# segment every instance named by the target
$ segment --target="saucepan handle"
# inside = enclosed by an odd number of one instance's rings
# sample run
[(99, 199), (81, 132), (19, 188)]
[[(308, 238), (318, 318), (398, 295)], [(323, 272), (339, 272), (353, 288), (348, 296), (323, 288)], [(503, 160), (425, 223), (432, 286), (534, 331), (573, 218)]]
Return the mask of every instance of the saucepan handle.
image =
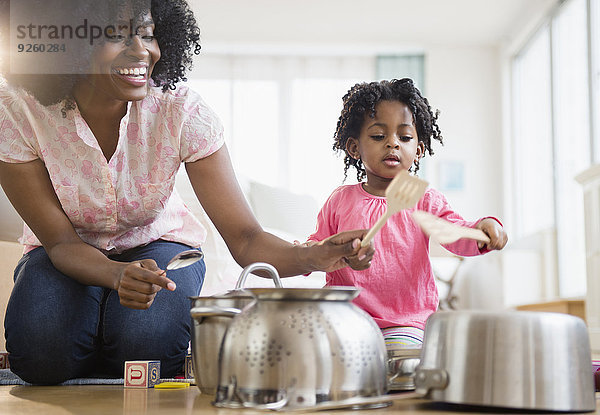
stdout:
[(431, 389), (438, 389), (442, 390), (446, 388), (449, 382), (449, 374), (443, 369), (428, 369), (417, 367), (415, 378), (416, 392), (424, 395), (428, 394)]
[(244, 268), (239, 278), (235, 287), (236, 290), (243, 289), (246, 280), (249, 274), (255, 271), (261, 270), (265, 271), (270, 275), (273, 280), (275, 287), (282, 288), (281, 280), (277, 271), (273, 266), (267, 263), (258, 262), (249, 265)]

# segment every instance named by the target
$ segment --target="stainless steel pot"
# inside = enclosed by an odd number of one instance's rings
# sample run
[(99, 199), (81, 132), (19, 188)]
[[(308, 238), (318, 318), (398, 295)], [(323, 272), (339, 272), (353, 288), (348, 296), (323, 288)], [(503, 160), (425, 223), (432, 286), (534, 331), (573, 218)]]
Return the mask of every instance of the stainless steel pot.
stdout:
[[(387, 390), (386, 365), (386, 349), (382, 334), (371, 317), (352, 303), (359, 290), (351, 287), (332, 287), (320, 289), (282, 288), (251, 288), (245, 290), (256, 299), (242, 310), (220, 310), (232, 318), (224, 336), (219, 357), (219, 378), (214, 405), (221, 407), (236, 408), (242, 407), (280, 409), (292, 409), (331, 406), (339, 402), (347, 406), (368, 404), (373, 407), (386, 406), (390, 403), (383, 396)], [(368, 397), (377, 398), (372, 401)]]
[(192, 356), (194, 367), (194, 375), (198, 388), (204, 393), (215, 394), (218, 376), (218, 363), (219, 351), (223, 337), (233, 315), (241, 312), (243, 308), (253, 301), (254, 297), (242, 289), (249, 274), (256, 270), (265, 270), (271, 277), (276, 287), (282, 287), (277, 271), (271, 265), (264, 263), (256, 263), (250, 265), (243, 270), (237, 282), (235, 290), (208, 297), (192, 297), (191, 315), (193, 319)]
[(591, 367), (591, 357), (588, 334), (583, 320), (566, 314), (531, 312), (496, 312), (452, 311), (435, 313), (427, 321), (420, 365), (416, 369), (415, 381), (417, 393), (431, 400), (450, 403), (533, 410), (585, 412), (595, 410), (594, 382)]

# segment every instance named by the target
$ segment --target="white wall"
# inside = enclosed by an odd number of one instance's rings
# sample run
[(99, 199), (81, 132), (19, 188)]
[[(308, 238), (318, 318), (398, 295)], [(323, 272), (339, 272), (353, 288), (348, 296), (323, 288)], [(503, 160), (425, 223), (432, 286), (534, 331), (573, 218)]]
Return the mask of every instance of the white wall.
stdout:
[[(460, 191), (443, 191), (452, 206), (466, 218), (471, 220), (484, 216), (495, 216), (503, 220), (502, 112), (500, 55), (496, 47), (468, 46), (445, 47), (433, 45), (426, 48), (426, 95), (433, 107), (440, 109), (439, 123), (445, 142), (427, 162), (434, 161), (429, 177), (434, 187), (439, 185), (439, 164), (445, 162), (462, 162), (464, 166), (464, 189)], [(492, 252), (481, 257), (464, 259), (457, 274), (455, 292), (458, 297), (457, 305), (461, 308), (488, 309), (501, 309), (507, 306), (505, 299), (513, 296), (504, 292), (516, 288), (505, 284), (502, 256), (500, 252)]]
[[(431, 105), (441, 110), (439, 122), (445, 142), (444, 147), (439, 147), (432, 159), (426, 161), (435, 161), (434, 168), (444, 161), (458, 161), (464, 163), (464, 191), (445, 191), (446, 195), (456, 209), (469, 219), (489, 215), (503, 217), (502, 191), (502, 153), (500, 67), (499, 55), (495, 47), (432, 47), (426, 48), (426, 93)], [(439, 180), (439, 170), (435, 168), (431, 176), (432, 184), (437, 185)]]

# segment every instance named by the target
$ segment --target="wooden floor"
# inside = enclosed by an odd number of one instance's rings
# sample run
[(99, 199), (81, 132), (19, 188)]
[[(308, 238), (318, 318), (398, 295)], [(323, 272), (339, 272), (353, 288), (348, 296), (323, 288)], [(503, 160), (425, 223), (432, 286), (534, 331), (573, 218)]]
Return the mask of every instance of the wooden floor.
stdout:
[[(173, 415), (208, 414), (223, 415), (262, 414), (269, 413), (245, 410), (215, 408), (211, 404), (212, 396), (203, 394), (194, 386), (184, 389), (127, 389), (120, 385), (84, 385), (82, 386), (59, 386), (45, 387), (23, 386), (0, 386), (0, 414), (18, 415), (23, 414), (62, 415), (96, 414), (100, 415), (127, 414), (164, 414)], [(372, 415), (393, 413), (397, 414), (414, 415), (446, 414), (451, 415), (486, 413), (506, 413), (502, 411), (480, 409), (480, 413), (472, 408), (435, 404), (419, 398), (403, 400), (397, 400), (391, 407), (366, 411), (356, 411), (340, 410), (333, 412), (337, 415), (367, 413)], [(598, 408), (595, 413), (600, 414)]]

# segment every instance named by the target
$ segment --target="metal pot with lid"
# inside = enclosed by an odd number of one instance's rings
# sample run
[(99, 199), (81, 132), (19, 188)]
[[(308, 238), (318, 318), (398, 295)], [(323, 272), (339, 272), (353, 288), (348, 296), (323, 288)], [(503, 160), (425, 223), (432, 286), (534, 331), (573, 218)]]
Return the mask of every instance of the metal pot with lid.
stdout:
[(275, 287), (282, 287), (281, 281), (275, 268), (265, 263), (256, 263), (248, 266), (243, 270), (237, 282), (235, 289), (224, 293), (208, 297), (192, 297), (192, 307), (190, 313), (193, 319), (192, 356), (194, 367), (194, 375), (198, 388), (204, 393), (215, 394), (218, 376), (218, 360), (222, 339), (233, 315), (240, 313), (243, 308), (254, 301), (254, 297), (242, 289), (249, 274), (258, 269), (264, 270), (272, 277)]

